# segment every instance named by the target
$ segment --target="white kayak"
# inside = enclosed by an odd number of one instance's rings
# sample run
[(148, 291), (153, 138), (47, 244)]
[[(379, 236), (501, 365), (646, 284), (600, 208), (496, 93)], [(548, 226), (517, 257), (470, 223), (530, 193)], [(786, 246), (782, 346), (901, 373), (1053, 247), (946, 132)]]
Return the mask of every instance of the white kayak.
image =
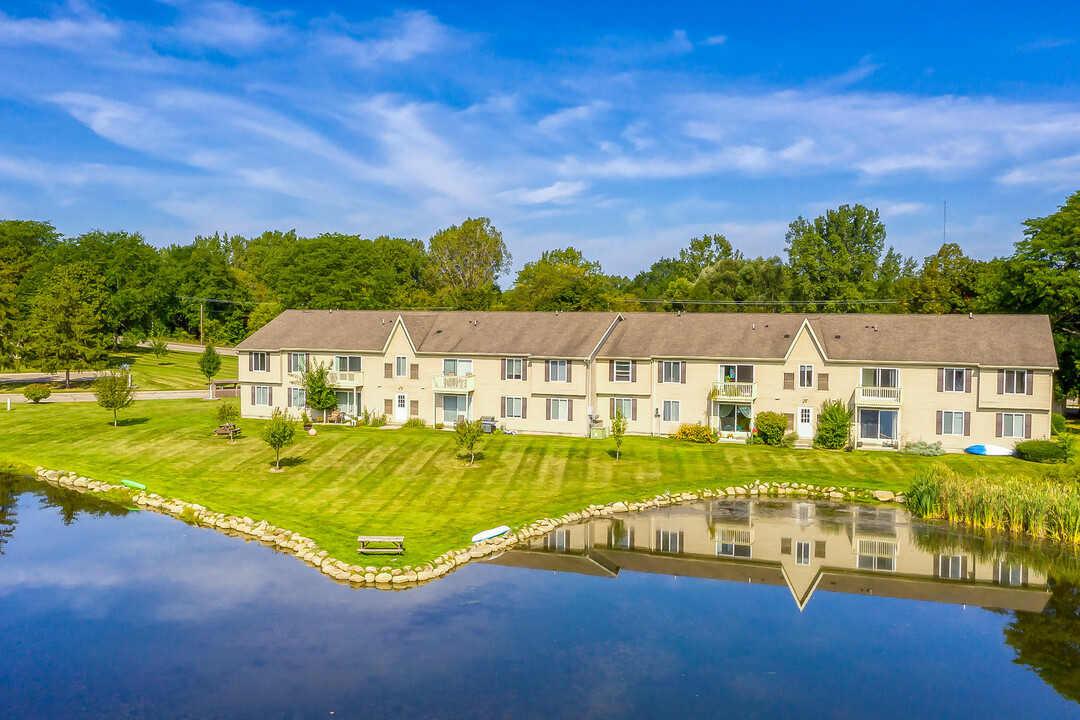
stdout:
[(502, 535), (510, 531), (511, 527), (503, 525), (498, 527), (480, 532), (472, 537), (472, 542), (476, 543)]
[(980, 444), (971, 446), (966, 448), (966, 452), (971, 454), (987, 456), (1013, 456), (1015, 452), (1007, 448), (990, 444)]

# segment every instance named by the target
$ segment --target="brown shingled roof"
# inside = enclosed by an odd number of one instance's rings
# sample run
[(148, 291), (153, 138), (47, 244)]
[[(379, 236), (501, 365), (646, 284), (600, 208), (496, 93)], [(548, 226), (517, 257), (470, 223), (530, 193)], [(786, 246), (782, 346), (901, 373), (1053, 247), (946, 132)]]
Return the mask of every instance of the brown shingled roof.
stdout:
[[(796, 338), (804, 321), (808, 321), (829, 360), (873, 362), (921, 362), (1040, 368), (1058, 367), (1049, 321), (1045, 315), (957, 315), (741, 313), (625, 313), (597, 355), (602, 358), (638, 358), (783, 359)], [(436, 354), (481, 354), (579, 358), (589, 357), (619, 315), (615, 313), (371, 311), (287, 310), (237, 346), (241, 350), (274, 350), (291, 349), (381, 352), (400, 315), (418, 352)]]

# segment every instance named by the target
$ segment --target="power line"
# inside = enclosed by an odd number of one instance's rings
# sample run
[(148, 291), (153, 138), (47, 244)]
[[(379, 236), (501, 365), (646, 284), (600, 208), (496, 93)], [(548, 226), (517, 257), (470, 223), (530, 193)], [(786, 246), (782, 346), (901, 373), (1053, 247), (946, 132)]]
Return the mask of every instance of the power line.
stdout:
[(897, 304), (902, 301), (896, 300), (875, 299), (867, 300), (818, 300), (796, 301), (701, 301), (661, 299), (627, 298), (627, 301), (643, 303), (661, 303), (695, 305), (832, 305), (855, 304), (870, 304), (874, 305)]

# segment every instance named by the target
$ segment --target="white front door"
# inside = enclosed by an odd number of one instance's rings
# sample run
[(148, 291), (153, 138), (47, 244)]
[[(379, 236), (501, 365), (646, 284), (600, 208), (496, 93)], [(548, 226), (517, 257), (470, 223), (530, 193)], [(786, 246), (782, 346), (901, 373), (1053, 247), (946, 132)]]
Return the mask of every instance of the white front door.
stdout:
[(812, 438), (814, 434), (813, 419), (813, 407), (799, 407), (797, 413), (796, 431), (800, 438)]
[(408, 400), (406, 394), (397, 394), (395, 399), (394, 412), (394, 418), (395, 422), (405, 422), (408, 418)]

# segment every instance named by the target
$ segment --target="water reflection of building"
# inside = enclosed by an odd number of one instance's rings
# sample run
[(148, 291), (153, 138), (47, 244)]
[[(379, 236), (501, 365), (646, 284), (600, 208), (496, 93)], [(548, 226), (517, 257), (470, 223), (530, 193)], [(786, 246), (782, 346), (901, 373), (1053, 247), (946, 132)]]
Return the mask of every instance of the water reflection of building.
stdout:
[(890, 597), (1040, 612), (1049, 597), (1045, 576), (1021, 565), (981, 559), (974, 553), (950, 549), (943, 555), (926, 549), (916, 542), (906, 511), (890, 507), (872, 507), (766, 500), (721, 500), (704, 505), (617, 516), (562, 528), (521, 548), (509, 551), (491, 562), (503, 565), (613, 577), (625, 571), (787, 586), (801, 610), (816, 590)]

